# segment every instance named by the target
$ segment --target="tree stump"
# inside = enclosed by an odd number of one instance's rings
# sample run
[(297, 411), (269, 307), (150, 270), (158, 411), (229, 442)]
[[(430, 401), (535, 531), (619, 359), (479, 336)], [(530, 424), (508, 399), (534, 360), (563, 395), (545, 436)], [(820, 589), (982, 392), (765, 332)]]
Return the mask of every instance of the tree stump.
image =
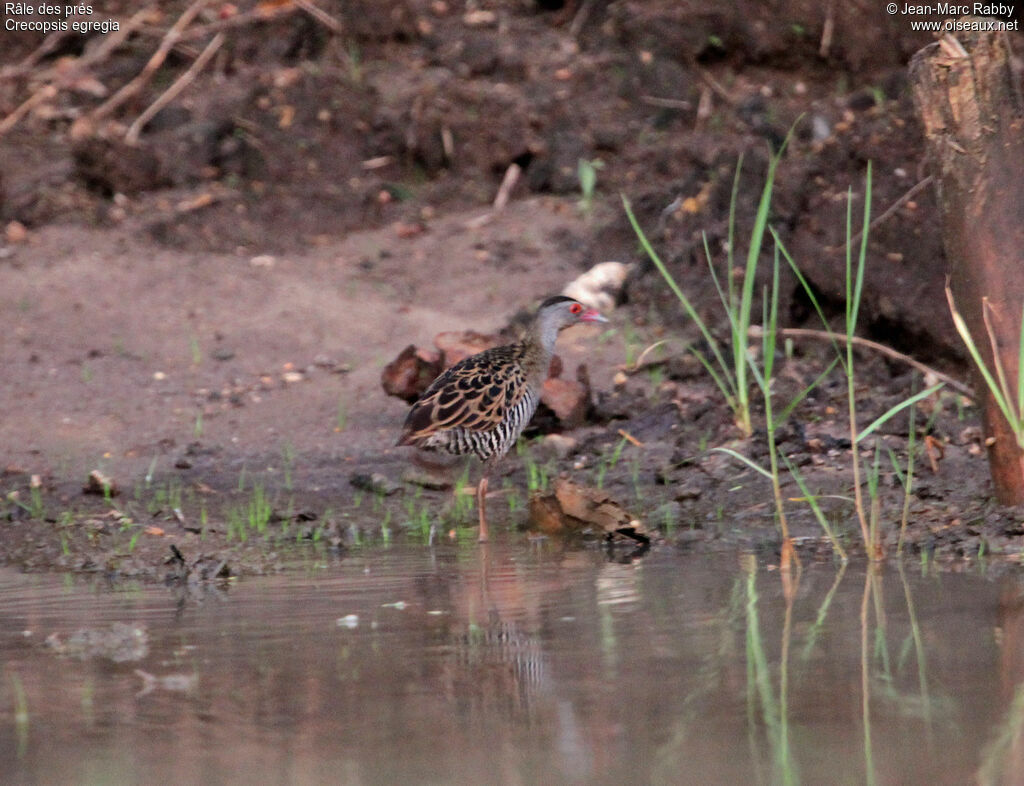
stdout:
[[(967, 31), (947, 35), (916, 53), (909, 66), (916, 107), (923, 125), (936, 185), (951, 289), (957, 305), (989, 369), (994, 369), (994, 353), (998, 353), (1011, 388), (1016, 392), (1021, 314), (1024, 303), (1024, 101), (1012, 64), (1008, 33)], [(974, 383), (981, 400), (990, 468), (998, 500), (1004, 504), (1024, 504), (1024, 453), (979, 372), (975, 368)], [(936, 319), (949, 318), (945, 303), (935, 303)], [(984, 299), (988, 299), (992, 341), (986, 328)]]

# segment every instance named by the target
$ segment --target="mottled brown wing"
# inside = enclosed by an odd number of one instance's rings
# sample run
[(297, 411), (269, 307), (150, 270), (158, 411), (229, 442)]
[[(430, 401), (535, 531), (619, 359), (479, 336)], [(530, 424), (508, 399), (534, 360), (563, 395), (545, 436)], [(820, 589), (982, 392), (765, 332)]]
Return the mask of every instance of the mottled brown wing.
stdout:
[(435, 433), (456, 428), (472, 431), (489, 431), (497, 427), (526, 393), (526, 381), (520, 361), (519, 348), (513, 345), (493, 348), (464, 359), (437, 378), (413, 406), (406, 419), (398, 445), (415, 444)]

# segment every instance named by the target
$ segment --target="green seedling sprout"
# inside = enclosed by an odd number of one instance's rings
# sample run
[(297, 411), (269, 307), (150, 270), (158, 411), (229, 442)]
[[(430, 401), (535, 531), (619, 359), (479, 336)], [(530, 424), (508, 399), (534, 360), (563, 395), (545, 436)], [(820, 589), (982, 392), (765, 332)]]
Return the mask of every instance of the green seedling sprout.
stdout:
[(1016, 390), (1011, 387), (997, 344), (996, 336), (991, 322), (996, 312), (988, 297), (982, 297), (982, 310), (984, 322), (992, 350), (994, 373), (988, 366), (978, 348), (963, 317), (957, 309), (951, 289), (947, 282), (946, 295), (954, 324), (972, 359), (978, 368), (993, 399), (1009, 425), (1019, 448), (1024, 452), (1024, 305), (1022, 307), (1018, 346)]
[(598, 159), (590, 160), (580, 158), (578, 161), (577, 172), (580, 185), (581, 197), (578, 203), (581, 212), (588, 215), (592, 212), (593, 201), (597, 180), (597, 172), (604, 167), (604, 162)]

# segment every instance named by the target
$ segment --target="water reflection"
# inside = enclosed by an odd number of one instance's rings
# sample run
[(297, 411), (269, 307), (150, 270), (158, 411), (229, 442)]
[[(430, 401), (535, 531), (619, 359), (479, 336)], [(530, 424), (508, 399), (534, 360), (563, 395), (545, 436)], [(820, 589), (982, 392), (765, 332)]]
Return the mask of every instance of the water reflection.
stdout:
[[(712, 557), (654, 550), (641, 561), (611, 562), (603, 552), (497, 543), (485, 547), (402, 547), (358, 553), (335, 564), (184, 597), (158, 588), (106, 589), (84, 582), (0, 572), (0, 761), (5, 783), (78, 782), (149, 782), (158, 777), (188, 782), (485, 783), (833, 783), (1008, 783), (1020, 772), (1024, 726), (1024, 592), (1016, 579), (814, 566), (786, 580), (747, 557)], [(143, 631), (147, 645), (134, 659), (119, 661), (124, 649), (106, 649), (105, 631)], [(54, 634), (57, 641), (99, 642), (92, 652), (60, 650), (43, 643)]]

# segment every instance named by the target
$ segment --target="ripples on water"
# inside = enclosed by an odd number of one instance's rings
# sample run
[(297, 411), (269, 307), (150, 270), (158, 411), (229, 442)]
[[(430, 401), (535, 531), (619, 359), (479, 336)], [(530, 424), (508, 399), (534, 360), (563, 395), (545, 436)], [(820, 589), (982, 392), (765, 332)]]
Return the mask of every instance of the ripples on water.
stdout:
[[(818, 565), (805, 570), (788, 605), (780, 576), (744, 559), (655, 551), (633, 565), (611, 562), (600, 552), (495, 543), (487, 547), (397, 547), (356, 553), (337, 563), (182, 597), (167, 588), (103, 588), (84, 580), (0, 571), (0, 767), (4, 783), (525, 783), (861, 783), (871, 775), (880, 783), (1010, 782), (1020, 767), (1024, 722), (1024, 619), (1017, 582), (964, 574), (902, 575), (891, 567), (875, 576)], [(103, 649), (110, 632), (131, 638), (130, 647)]]

